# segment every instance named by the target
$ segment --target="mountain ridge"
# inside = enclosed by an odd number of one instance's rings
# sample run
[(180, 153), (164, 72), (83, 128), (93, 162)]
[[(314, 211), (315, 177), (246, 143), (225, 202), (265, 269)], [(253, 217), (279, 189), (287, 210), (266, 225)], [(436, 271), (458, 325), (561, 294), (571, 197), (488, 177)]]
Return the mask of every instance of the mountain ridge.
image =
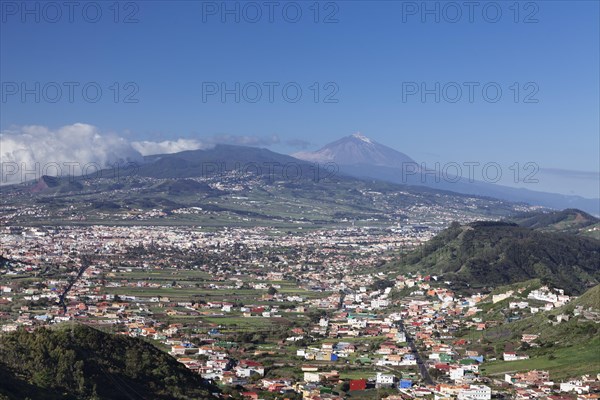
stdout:
[(600, 219), (578, 209), (564, 209), (566, 210), (547, 212), (530, 212), (514, 216), (509, 220), (522, 226), (546, 232), (550, 232), (569, 233), (578, 235), (589, 236), (600, 240)]
[[(505, 217), (531, 208), (525, 205), (481, 196), (468, 195), (421, 186), (404, 185), (373, 179), (360, 179), (337, 171), (330, 166), (306, 162), (265, 149), (227, 145), (221, 145), (209, 150), (193, 150), (181, 153), (152, 156), (143, 164), (118, 171), (109, 170), (87, 176), (54, 179), (52, 185), (44, 185), (45, 189), (32, 191), (36, 184), (3, 186), (2, 204), (10, 211), (25, 206), (38, 210), (31, 214), (6, 214), (12, 223), (50, 223), (58, 220), (67, 223), (103, 223), (107, 221), (150, 221), (169, 223), (216, 225), (233, 223), (282, 224), (286, 226), (346, 224), (350, 221), (381, 221), (386, 224), (410, 220), (416, 222), (428, 218), (425, 213), (452, 214), (454, 219), (497, 218)], [(422, 207), (426, 207), (426, 213), (418, 211)], [(50, 182), (49, 178), (43, 177), (42, 182)]]
[[(300, 152), (292, 154), (296, 158), (318, 162), (332, 161), (337, 163), (342, 173), (361, 178), (373, 178), (403, 184), (424, 186), (471, 195), (485, 196), (557, 209), (578, 208), (590, 213), (600, 216), (600, 199), (589, 199), (579, 196), (537, 191), (523, 188), (518, 188), (474, 180), (459, 175), (440, 177), (440, 172), (435, 177), (423, 170), (423, 166), (416, 162), (407, 155), (375, 141), (361, 134), (356, 134), (344, 137), (328, 144), (313, 152)], [(385, 156), (378, 155), (385, 152)]]

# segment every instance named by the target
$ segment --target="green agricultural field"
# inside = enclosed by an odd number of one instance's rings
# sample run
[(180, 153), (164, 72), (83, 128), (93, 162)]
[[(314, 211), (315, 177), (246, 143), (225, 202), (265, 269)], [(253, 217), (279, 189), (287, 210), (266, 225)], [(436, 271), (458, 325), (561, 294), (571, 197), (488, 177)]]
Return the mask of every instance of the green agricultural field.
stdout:
[(275, 285), (280, 285), (282, 288), (277, 289), (278, 293), (289, 295), (296, 295), (307, 298), (313, 299), (325, 297), (329, 296), (332, 292), (322, 292), (306, 290), (297, 286), (296, 282), (286, 281), (271, 281), (268, 283)]
[(257, 317), (226, 316), (221, 317), (203, 317), (202, 320), (209, 323), (226, 326), (242, 326), (263, 327), (273, 325), (276, 323), (272, 321), (280, 321), (280, 319), (276, 319)]
[(215, 289), (193, 288), (180, 288), (176, 287), (170, 288), (126, 287), (120, 287), (105, 289), (112, 294), (123, 295), (130, 295), (144, 298), (148, 297), (163, 296), (168, 297), (172, 300), (179, 299), (189, 299), (193, 296), (201, 296), (207, 300), (222, 301), (232, 301), (241, 298), (251, 298), (255, 299), (264, 292), (251, 289)]
[(596, 338), (586, 343), (582, 343), (572, 346), (558, 349), (547, 355), (535, 357), (525, 360), (507, 362), (503, 361), (496, 361), (482, 364), (482, 373), (485, 375), (497, 375), (512, 372), (526, 371), (534, 369), (543, 370), (548, 370), (552, 380), (561, 380), (567, 378), (576, 377), (583, 374), (595, 374), (600, 373), (600, 337)]
[(174, 280), (180, 281), (185, 280), (209, 280), (213, 278), (208, 272), (203, 271), (184, 269), (166, 268), (144, 269), (144, 270), (135, 268), (130, 271), (124, 271), (114, 272), (110, 279), (115, 280), (123, 279), (134, 280), (142, 280), (165, 281), (170, 282)]
[(244, 317), (224, 316), (222, 317), (201, 317), (203, 324), (208, 324), (215, 327), (221, 327), (220, 332), (224, 334), (245, 332), (250, 333), (280, 331), (290, 324), (290, 320), (283, 318)]
[(372, 368), (361, 368), (359, 369), (353, 369), (340, 372), (340, 379), (366, 379), (375, 377), (377, 371)]

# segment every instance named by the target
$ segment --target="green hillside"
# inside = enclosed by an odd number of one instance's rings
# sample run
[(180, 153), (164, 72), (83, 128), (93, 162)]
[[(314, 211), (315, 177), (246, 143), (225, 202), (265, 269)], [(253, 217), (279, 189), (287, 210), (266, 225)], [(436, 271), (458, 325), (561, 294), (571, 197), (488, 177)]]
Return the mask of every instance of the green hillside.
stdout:
[(483, 375), (494, 375), (501, 378), (504, 373), (522, 372), (535, 369), (549, 371), (551, 379), (558, 381), (579, 377), (585, 374), (595, 374), (600, 373), (600, 338), (597, 337), (583, 342), (576, 343), (571, 346), (559, 347), (549, 351), (543, 350), (529, 351), (531, 354), (531, 359), (507, 362), (501, 361), (496, 361), (486, 364), (482, 369)]
[(396, 260), (392, 265), (397, 269), (407, 271), (420, 271), (425, 273), (441, 275), (445, 281), (452, 281), (455, 289), (482, 288), (491, 289), (498, 286), (539, 278), (541, 283), (563, 289), (569, 294), (579, 294), (600, 282), (600, 241), (590, 238), (566, 234), (542, 232), (508, 223), (498, 222), (478, 222), (463, 226), (455, 223), (417, 250)]
[(521, 226), (548, 232), (557, 232), (574, 234), (592, 237), (600, 240), (600, 219), (580, 210), (574, 209), (566, 209), (561, 211), (547, 212), (539, 212), (527, 213), (516, 216), (510, 219)]
[[(600, 284), (586, 291), (583, 295), (561, 307), (545, 312), (541, 312), (520, 320), (499, 325), (483, 332), (470, 332), (469, 338), (493, 345), (495, 352), (494, 356), (500, 357), (502, 351), (509, 348), (529, 355), (531, 359), (507, 362), (500, 360), (485, 364), (484, 369), (485, 374), (500, 374), (510, 371), (523, 371), (533, 369), (542, 369), (550, 371), (552, 379), (558, 379), (569, 378), (588, 373), (600, 373), (600, 326), (597, 321), (600, 321)], [(535, 341), (535, 346), (527, 346), (520, 342), (523, 334), (534, 334), (539, 336)], [(568, 321), (557, 322), (559, 315), (568, 317)]]
[(582, 308), (586, 309), (591, 308), (596, 310), (600, 312), (600, 285), (597, 285), (591, 289), (587, 291), (581, 296), (574, 301), (570, 303), (565, 306), (568, 310), (571, 310), (578, 306), (584, 307)]
[(209, 385), (170, 356), (143, 340), (108, 334), (83, 325), (63, 326), (53, 329), (38, 329), (31, 333), (20, 330), (0, 337), (0, 399), (119, 399), (200, 399), (213, 398)]

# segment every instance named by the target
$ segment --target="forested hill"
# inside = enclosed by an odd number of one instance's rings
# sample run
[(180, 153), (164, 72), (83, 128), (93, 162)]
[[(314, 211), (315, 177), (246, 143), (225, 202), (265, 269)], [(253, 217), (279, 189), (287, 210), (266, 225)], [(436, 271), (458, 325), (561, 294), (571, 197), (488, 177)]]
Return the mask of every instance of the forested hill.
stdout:
[(432, 274), (442, 275), (444, 280), (452, 281), (457, 288), (487, 288), (538, 278), (545, 284), (564, 289), (569, 294), (579, 294), (600, 281), (600, 241), (590, 238), (567, 234), (542, 232), (510, 223), (496, 222), (476, 222), (465, 226), (453, 223), (450, 227), (431, 240), (420, 249), (395, 261), (393, 267)]
[(153, 399), (214, 399), (210, 392), (216, 392), (196, 374), (187, 369), (170, 356), (143, 340), (105, 333), (84, 325), (67, 326), (50, 329), (40, 328), (31, 333), (22, 329), (0, 337), (0, 399), (91, 399), (130, 400)]
[(566, 209), (561, 211), (541, 212), (530, 212), (517, 215), (511, 218), (511, 222), (515, 222), (521, 226), (547, 232), (556, 232), (574, 234), (600, 239), (600, 219), (582, 211), (577, 209)]

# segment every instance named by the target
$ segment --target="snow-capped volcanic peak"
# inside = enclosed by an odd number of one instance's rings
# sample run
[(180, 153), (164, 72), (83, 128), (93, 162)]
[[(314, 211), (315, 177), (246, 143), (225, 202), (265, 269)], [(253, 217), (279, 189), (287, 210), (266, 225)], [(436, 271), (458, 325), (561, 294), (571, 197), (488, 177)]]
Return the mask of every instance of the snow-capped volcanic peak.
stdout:
[(352, 137), (356, 138), (362, 141), (367, 143), (372, 144), (372, 143), (371, 139), (365, 136), (359, 132), (357, 132), (353, 134), (352, 133)]
[(357, 132), (326, 145), (317, 151), (309, 152), (301, 152), (293, 154), (294, 157), (307, 161), (314, 162), (334, 162), (340, 165), (362, 165), (381, 166), (394, 168), (401, 167), (405, 163), (415, 163), (412, 159), (405, 154), (383, 145)]

